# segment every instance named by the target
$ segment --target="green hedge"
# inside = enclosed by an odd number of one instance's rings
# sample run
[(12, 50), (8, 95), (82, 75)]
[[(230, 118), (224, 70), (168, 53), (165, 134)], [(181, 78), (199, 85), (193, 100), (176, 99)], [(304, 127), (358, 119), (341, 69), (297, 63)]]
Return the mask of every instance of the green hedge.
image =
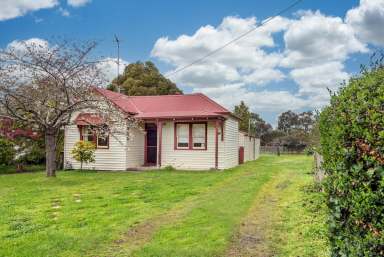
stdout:
[(331, 97), (331, 105), (323, 110), (320, 117), (321, 149), (324, 159), (324, 166), (327, 176), (325, 187), (328, 197), (330, 239), (332, 251), (332, 256), (384, 256), (384, 138), (384, 69), (380, 65), (362, 73), (359, 77), (353, 78), (336, 94)]
[(12, 163), (14, 159), (16, 153), (14, 144), (10, 141), (5, 138), (1, 137), (0, 138), (0, 165), (8, 165)]

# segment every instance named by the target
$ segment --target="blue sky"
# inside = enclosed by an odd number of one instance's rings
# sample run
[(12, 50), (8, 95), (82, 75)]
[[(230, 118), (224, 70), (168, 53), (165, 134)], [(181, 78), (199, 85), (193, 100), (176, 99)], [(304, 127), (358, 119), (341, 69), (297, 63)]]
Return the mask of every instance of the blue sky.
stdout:
[[(327, 87), (336, 90), (339, 83), (357, 72), (361, 63), (366, 63), (373, 48), (380, 48), (384, 43), (384, 35), (381, 28), (384, 23), (384, 0), (350, 0), (336, 1), (305, 0), (295, 8), (280, 17), (261, 32), (260, 29), (201, 64), (171, 77), (185, 92), (204, 92), (230, 109), (242, 99), (255, 111), (259, 113), (269, 122), (276, 125), (276, 117), (280, 112), (290, 109), (297, 111), (320, 108), (327, 103)], [(261, 21), (269, 17), (290, 4), (293, 0), (243, 1), (204, 0), (184, 1), (150, 1), (62, 0), (47, 0), (23, 1), (0, 0), (0, 47), (5, 48), (13, 41), (34, 39), (49, 40), (55, 37), (63, 37), (76, 40), (95, 40), (100, 43), (95, 54), (110, 61), (104, 68), (107, 75), (113, 76), (116, 51), (113, 41), (113, 35), (117, 34), (122, 39), (121, 54), (123, 60), (127, 63), (139, 60), (153, 60), (164, 74), (181, 67), (247, 30), (259, 25)]]

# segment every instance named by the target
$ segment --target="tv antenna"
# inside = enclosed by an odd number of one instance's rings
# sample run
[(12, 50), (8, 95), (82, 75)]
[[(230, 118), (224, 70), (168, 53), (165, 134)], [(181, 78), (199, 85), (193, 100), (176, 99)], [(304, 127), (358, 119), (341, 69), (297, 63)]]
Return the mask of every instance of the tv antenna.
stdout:
[[(117, 36), (115, 33), (114, 37), (114, 41), (117, 45), (117, 78), (119, 77), (120, 73), (119, 67), (120, 65), (120, 45), (121, 41)], [(120, 92), (120, 84), (119, 86), (117, 82), (116, 84), (117, 86), (117, 90), (119, 94)]]

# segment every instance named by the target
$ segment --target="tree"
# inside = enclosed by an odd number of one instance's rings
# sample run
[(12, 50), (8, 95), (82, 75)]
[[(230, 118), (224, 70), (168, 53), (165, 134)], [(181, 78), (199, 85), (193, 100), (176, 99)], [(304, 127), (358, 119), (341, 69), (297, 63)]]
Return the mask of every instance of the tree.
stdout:
[(289, 111), (283, 112), (278, 118), (278, 129), (286, 133), (288, 133), (292, 130), (298, 127), (299, 123), (299, 116), (295, 113), (290, 110)]
[(268, 123), (261, 118), (259, 114), (251, 112), (250, 114), (251, 130), (254, 131), (255, 131), (255, 135), (260, 138), (261, 138), (261, 141), (263, 141), (263, 136), (268, 133), (272, 131), (273, 129), (272, 125)]
[(278, 140), (284, 136), (285, 136), (285, 133), (279, 130), (270, 130), (261, 136), (261, 145), (268, 145), (276, 143), (276, 139)]
[(113, 91), (117, 91), (117, 88), (120, 87), (121, 93), (132, 96), (149, 95), (161, 95), (178, 94), (182, 94), (182, 91), (171, 81), (163, 76), (152, 62), (148, 61), (144, 63), (140, 62), (132, 63), (125, 67), (124, 73), (117, 78), (112, 81), (112, 82), (107, 88)]
[(288, 134), (297, 130), (301, 130), (305, 132), (305, 133), (309, 133), (311, 130), (315, 122), (315, 118), (313, 112), (311, 111), (306, 111), (298, 114), (290, 110), (285, 112), (284, 112), (279, 116), (278, 121), (278, 129)]
[(316, 119), (316, 117), (314, 117), (314, 115), (312, 111), (307, 111), (298, 114), (298, 128), (304, 131), (305, 133), (309, 133), (312, 129), (315, 123)]
[(86, 141), (78, 141), (74, 146), (74, 147), (71, 152), (72, 156), (75, 160), (80, 162), (80, 169), (81, 171), (83, 167), (83, 163), (95, 162), (95, 146), (92, 142)]
[(46, 170), (47, 176), (55, 176), (56, 166), (56, 153), (57, 139), (60, 129), (64, 126), (70, 124), (74, 113), (87, 109), (97, 110), (106, 123), (114, 121), (116, 117), (113, 112), (115, 108), (101, 96), (95, 93), (95, 88), (102, 85), (104, 81), (102, 75), (97, 66), (97, 61), (90, 58), (92, 51), (96, 46), (96, 42), (72, 43), (63, 40), (51, 46), (47, 43), (22, 41), (16, 46), (9, 47), (0, 51), (0, 115), (10, 118), (24, 127), (32, 128), (45, 137)]
[(241, 101), (240, 104), (235, 106), (234, 109), (234, 114), (238, 117), (240, 118), (239, 127), (239, 129), (244, 131), (248, 131), (249, 127), (249, 121), (251, 116), (250, 114), (249, 107), (243, 102), (245, 101)]
[(1, 137), (0, 138), (0, 165), (7, 165), (11, 164), (15, 157), (16, 151), (15, 152), (15, 147), (13, 143), (5, 138)]
[(249, 129), (252, 134), (261, 138), (261, 141), (263, 141), (263, 135), (273, 130), (272, 126), (268, 123), (267, 123), (261, 118), (259, 114), (255, 113), (249, 111), (249, 107), (242, 101), (241, 100), (240, 104), (234, 107), (234, 114), (241, 119), (239, 125), (239, 130), (247, 131), (248, 133)]

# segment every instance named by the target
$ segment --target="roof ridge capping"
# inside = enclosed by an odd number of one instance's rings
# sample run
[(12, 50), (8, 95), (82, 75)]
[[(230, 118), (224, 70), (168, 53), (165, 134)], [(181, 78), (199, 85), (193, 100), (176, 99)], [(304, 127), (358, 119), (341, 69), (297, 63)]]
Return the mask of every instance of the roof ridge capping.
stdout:
[[(145, 117), (153, 113), (170, 113), (170, 115), (178, 113), (177, 117), (182, 115), (179, 113), (185, 112), (186, 115), (192, 115), (190, 113), (196, 112), (193, 115), (201, 115), (203, 112), (212, 115), (229, 115), (235, 118), (240, 119), (227, 109), (203, 93), (199, 92), (196, 92), (188, 94), (161, 95), (139, 96), (129, 96), (103, 88), (95, 88), (95, 90), (113, 103), (123, 111), (135, 115), (139, 115), (136, 117)], [(197, 106), (189, 111), (184, 108), (179, 109), (181, 102), (185, 104), (192, 104)], [(173, 101), (173, 97), (176, 104), (171, 110), (169, 107), (162, 108), (158, 104), (162, 104), (166, 106)], [(184, 97), (192, 100), (183, 99), (181, 99)], [(151, 99), (151, 98), (153, 98), (153, 104)], [(154, 103), (156, 106), (153, 106)]]
[(142, 95), (136, 96), (138, 95), (130, 96), (126, 96), (129, 98), (133, 98), (150, 97), (178, 97), (193, 96), (198, 95), (203, 93), (191, 93), (189, 94), (173, 94), (157, 95)]
[[(137, 114), (138, 110), (134, 104), (130, 100), (128, 96), (121, 93), (115, 92), (106, 88), (94, 87), (93, 90), (94, 90), (105, 98), (112, 102), (117, 107), (123, 111), (129, 114)], [(124, 106), (120, 103), (116, 102), (118, 101), (126, 101), (131, 106)]]
[(223, 111), (221, 112), (216, 112), (219, 113), (231, 113), (231, 112), (220, 104), (215, 101), (214, 100), (210, 98), (206, 95), (200, 92), (196, 93), (193, 94), (198, 95), (205, 97), (204, 98), (211, 103), (220, 107)]

